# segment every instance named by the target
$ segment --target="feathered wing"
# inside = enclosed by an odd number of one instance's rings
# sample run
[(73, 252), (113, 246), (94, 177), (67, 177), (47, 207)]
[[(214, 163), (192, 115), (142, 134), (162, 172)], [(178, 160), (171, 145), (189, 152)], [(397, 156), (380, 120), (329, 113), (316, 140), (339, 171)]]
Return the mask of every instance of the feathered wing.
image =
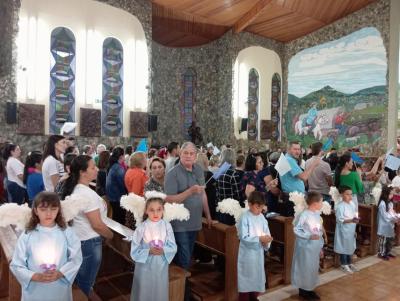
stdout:
[(27, 224), (31, 216), (31, 208), (27, 204), (19, 205), (15, 203), (8, 203), (0, 206), (0, 227), (4, 227), (10, 225), (15, 225), (17, 230), (25, 230)]
[(332, 211), (331, 205), (326, 201), (323, 201), (323, 205), (321, 211), (324, 215), (330, 215)]
[(334, 208), (336, 208), (338, 203), (341, 201), (341, 196), (338, 190), (335, 186), (331, 186), (330, 189), (329, 194), (331, 195), (332, 199), (334, 202)]
[(142, 221), (145, 209), (145, 198), (132, 193), (129, 194), (121, 197), (120, 204), (121, 207), (130, 212), (133, 213), (135, 220), (137, 225), (141, 223)]
[(67, 222), (73, 220), (79, 213), (80, 212), (85, 210), (90, 204), (90, 200), (81, 196), (73, 194), (71, 195), (66, 197), (66, 199), (62, 201), (61, 202), (62, 213), (64, 218)]
[(295, 210), (294, 217), (294, 221), (296, 220), (297, 216), (307, 208), (307, 205), (305, 199), (305, 195), (302, 193), (296, 192), (293, 192), (289, 193), (289, 200), (293, 202), (295, 206), (294, 207), (294, 212)]
[(166, 199), (167, 195), (161, 192), (153, 190), (154, 191), (149, 191), (145, 192), (145, 199), (151, 199), (156, 198), (164, 200)]
[(241, 207), (239, 202), (238, 201), (234, 199), (229, 198), (223, 200), (219, 202), (218, 203), (216, 210), (218, 212), (228, 214), (234, 217), (236, 224), (239, 220), (242, 214), (246, 209)]
[(377, 183), (374, 187), (371, 192), (371, 194), (374, 198), (376, 206), (378, 204), (381, 196), (382, 189), (382, 185), (379, 183)]
[(166, 203), (164, 206), (164, 214), (163, 218), (167, 221), (169, 222), (173, 220), (183, 221), (187, 221), (190, 217), (190, 213), (188, 209), (184, 207), (184, 205), (183, 204), (173, 203)]

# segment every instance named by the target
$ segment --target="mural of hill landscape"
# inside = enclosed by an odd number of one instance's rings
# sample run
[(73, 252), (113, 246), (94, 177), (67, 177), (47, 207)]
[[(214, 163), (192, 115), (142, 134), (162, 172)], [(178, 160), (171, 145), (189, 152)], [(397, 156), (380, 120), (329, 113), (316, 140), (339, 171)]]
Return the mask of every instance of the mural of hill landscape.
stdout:
[(356, 147), (366, 154), (373, 154), (382, 150), (386, 144), (384, 140), (387, 126), (387, 103), (386, 74), (387, 70), (386, 53), (381, 36), (375, 28), (369, 27), (360, 30), (340, 39), (301, 51), (292, 58), (289, 64), (288, 94), (288, 110), (286, 114), (286, 131), (288, 140), (300, 140), (303, 146), (307, 146), (316, 141), (326, 142), (330, 137), (333, 141), (333, 146), (339, 149)]

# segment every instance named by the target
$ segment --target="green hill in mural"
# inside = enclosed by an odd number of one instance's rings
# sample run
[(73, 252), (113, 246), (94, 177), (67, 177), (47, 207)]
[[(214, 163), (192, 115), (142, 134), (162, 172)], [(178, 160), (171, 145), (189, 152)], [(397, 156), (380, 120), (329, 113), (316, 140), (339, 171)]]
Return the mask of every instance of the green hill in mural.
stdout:
[[(336, 90), (330, 86), (326, 86), (319, 90), (314, 91), (301, 98), (291, 94), (288, 95), (288, 107), (286, 129), (289, 140), (301, 140), (306, 146), (316, 141), (325, 141), (329, 138), (333, 138), (335, 142), (335, 146), (340, 148), (347, 147), (352, 147), (362, 145), (373, 145), (381, 137), (387, 114), (387, 101), (386, 86), (376, 86), (360, 90), (351, 94), (347, 94)], [(317, 113), (310, 108), (315, 104)]]

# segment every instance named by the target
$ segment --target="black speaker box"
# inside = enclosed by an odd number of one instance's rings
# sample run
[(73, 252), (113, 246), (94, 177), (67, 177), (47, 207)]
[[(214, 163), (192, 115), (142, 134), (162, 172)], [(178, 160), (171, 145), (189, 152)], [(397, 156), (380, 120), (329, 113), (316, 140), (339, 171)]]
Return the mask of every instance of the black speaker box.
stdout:
[(158, 116), (156, 115), (148, 115), (148, 131), (150, 132), (157, 131)]
[(247, 128), (248, 118), (242, 118), (241, 121), (241, 125), (239, 131), (239, 133), (245, 131), (247, 131)]
[(9, 124), (13, 124), (17, 123), (17, 103), (13, 102), (7, 102), (6, 105), (6, 123)]

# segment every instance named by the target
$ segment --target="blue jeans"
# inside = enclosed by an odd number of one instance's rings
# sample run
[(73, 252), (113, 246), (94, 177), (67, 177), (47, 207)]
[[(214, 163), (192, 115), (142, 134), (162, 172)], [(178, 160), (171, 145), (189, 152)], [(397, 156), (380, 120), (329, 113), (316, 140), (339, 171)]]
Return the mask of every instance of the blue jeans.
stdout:
[(343, 265), (347, 265), (351, 264), (351, 257), (353, 256), (344, 254), (339, 254), (340, 258), (340, 264)]
[(97, 274), (99, 270), (102, 258), (102, 239), (100, 236), (85, 241), (81, 241), (81, 246), (83, 261), (81, 265), (77, 275), (75, 281), (78, 287), (88, 296), (89, 296), (95, 282)]
[(185, 232), (174, 232), (175, 239), (177, 246), (177, 252), (174, 258), (174, 262), (179, 266), (187, 270), (189, 269), (194, 246), (198, 231), (189, 231)]
[(26, 189), (20, 186), (16, 183), (12, 181), (7, 180), (7, 188), (9, 199), (8, 201), (11, 202), (16, 203), (20, 205), (24, 203), (27, 198), (27, 194)]

